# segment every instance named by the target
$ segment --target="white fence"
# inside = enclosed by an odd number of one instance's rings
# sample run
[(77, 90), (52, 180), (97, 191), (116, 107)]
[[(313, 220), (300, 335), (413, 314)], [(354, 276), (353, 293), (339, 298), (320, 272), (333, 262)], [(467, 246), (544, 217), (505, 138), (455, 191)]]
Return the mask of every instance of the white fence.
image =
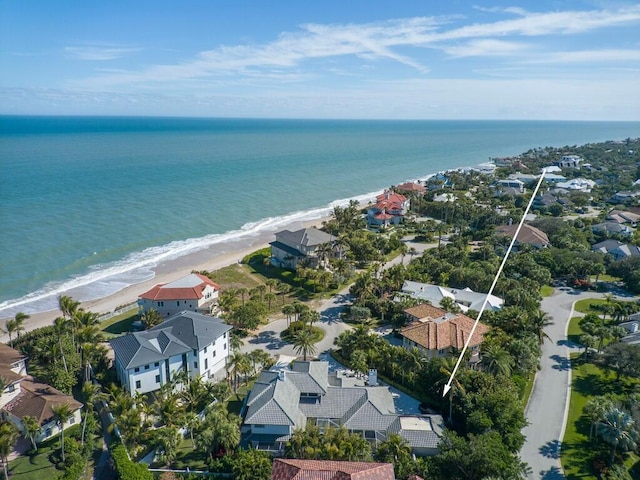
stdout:
[(99, 317), (100, 321), (104, 321), (129, 311), (136, 309), (136, 310), (139, 308), (137, 302), (126, 305), (119, 309), (109, 313), (104, 314)]

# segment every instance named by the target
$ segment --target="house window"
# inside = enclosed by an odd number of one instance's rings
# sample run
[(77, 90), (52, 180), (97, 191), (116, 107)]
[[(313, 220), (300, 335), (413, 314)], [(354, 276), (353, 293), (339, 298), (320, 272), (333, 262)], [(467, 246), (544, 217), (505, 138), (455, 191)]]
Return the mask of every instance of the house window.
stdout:
[(159, 362), (155, 362), (154, 365), (156, 367), (160, 366), (159, 365)]
[(212, 356), (213, 357), (217, 356), (216, 355), (216, 351), (214, 349)]
[(144, 366), (144, 369), (147, 370), (150, 368), (150, 364), (149, 366), (148, 364)]
[(205, 370), (208, 370), (208, 359), (205, 358)]
[(227, 349), (227, 345), (228, 344), (224, 343), (223, 348), (224, 349), (226, 350)]
[(194, 349), (193, 352), (194, 357), (197, 357), (198, 353), (198, 351)]
[(206, 347), (205, 345), (204, 351), (205, 355), (207, 352), (208, 347)]
[(10, 384), (9, 386), (8, 384), (7, 390), (10, 394), (10, 392), (14, 392), (15, 390), (15, 386), (14, 384)]
[(179, 300), (178, 302), (177, 300), (177, 306), (181, 305), (180, 304)]
[(140, 389), (141, 387), (141, 381), (139, 380), (137, 380), (135, 384), (136, 388), (136, 389)]
[(138, 373), (140, 370), (139, 366), (138, 368), (137, 366), (134, 370), (135, 373)]
[(74, 424), (75, 422), (75, 416), (71, 416), (69, 420), (69, 424)]
[(438, 349), (438, 354), (440, 355), (444, 355), (445, 351), (444, 349), (440, 349), (439, 351)]
[(52, 434), (52, 432), (51, 428), (47, 428), (45, 432), (46, 437), (50, 437)]
[(159, 385), (160, 381), (160, 375), (156, 375), (155, 378), (156, 383), (158, 383)]
[(159, 301), (158, 304), (159, 307), (163, 307), (164, 306), (164, 302), (163, 301)]
[(199, 362), (195, 361), (193, 363), (194, 368), (197, 369), (198, 367), (198, 363)]

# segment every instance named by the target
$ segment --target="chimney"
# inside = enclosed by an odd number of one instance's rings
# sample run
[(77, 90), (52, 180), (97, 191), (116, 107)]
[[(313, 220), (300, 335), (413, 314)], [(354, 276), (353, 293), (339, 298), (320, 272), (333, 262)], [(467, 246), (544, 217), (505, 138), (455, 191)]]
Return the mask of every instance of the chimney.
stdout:
[(369, 369), (368, 380), (367, 382), (369, 386), (376, 386), (378, 385), (377, 380), (377, 369)]
[(284, 369), (282, 369), (278, 371), (278, 380), (285, 381), (286, 377), (286, 373)]
[(640, 330), (639, 329), (640, 322), (633, 322), (631, 325), (631, 333), (636, 333)]

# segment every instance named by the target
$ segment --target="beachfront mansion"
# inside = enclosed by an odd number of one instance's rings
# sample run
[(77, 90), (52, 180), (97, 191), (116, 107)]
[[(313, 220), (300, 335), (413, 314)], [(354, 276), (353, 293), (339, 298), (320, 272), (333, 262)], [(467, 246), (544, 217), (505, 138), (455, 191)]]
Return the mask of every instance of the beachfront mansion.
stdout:
[(132, 394), (136, 392), (143, 393), (151, 392), (159, 389), (180, 372), (187, 372), (190, 378), (200, 377), (206, 381), (216, 381), (224, 378), (224, 370), (230, 350), (229, 333), (232, 327), (224, 323), (221, 319), (189, 311), (182, 311), (149, 330), (131, 333), (109, 340), (115, 355), (115, 367), (118, 379), (123, 387)]
[(205, 275), (193, 273), (169, 283), (156, 285), (148, 291), (139, 296), (138, 303), (141, 312), (145, 313), (152, 309), (156, 311), (165, 318), (185, 310), (207, 314), (213, 314), (217, 306), (220, 287)]

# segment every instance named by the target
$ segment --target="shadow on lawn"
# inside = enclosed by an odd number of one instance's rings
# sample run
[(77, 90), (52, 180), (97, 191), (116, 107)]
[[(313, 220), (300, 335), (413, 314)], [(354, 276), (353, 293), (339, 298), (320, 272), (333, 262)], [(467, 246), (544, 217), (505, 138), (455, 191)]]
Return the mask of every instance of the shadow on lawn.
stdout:
[[(572, 442), (563, 442), (562, 447), (562, 455), (564, 459), (564, 465), (565, 471), (589, 472), (590, 473), (571, 474), (566, 477), (568, 479), (593, 478), (592, 469), (592, 462), (595, 452), (594, 445), (587, 440)], [(576, 423), (582, 423), (580, 421)]]

